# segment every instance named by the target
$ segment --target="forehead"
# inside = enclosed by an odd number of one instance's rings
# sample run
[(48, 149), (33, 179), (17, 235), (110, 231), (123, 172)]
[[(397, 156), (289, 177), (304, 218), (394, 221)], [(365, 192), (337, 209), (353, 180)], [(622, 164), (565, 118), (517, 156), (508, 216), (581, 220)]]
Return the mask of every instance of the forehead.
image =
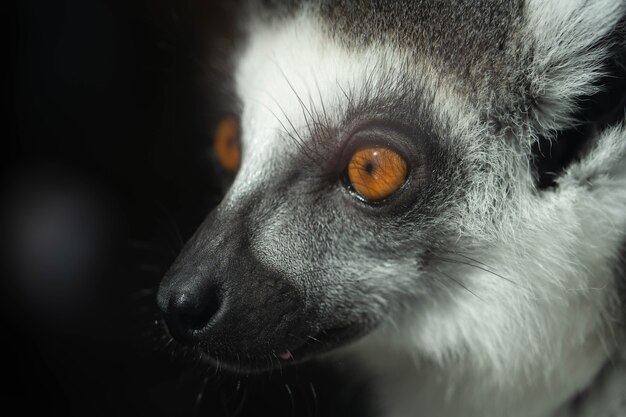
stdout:
[[(472, 117), (475, 110), (468, 99), (457, 91), (458, 82), (450, 72), (438, 71), (436, 62), (427, 55), (419, 55), (409, 46), (379, 41), (364, 45), (350, 45), (330, 32), (320, 23), (318, 15), (308, 12), (302, 12), (280, 22), (256, 23), (251, 26), (249, 43), (241, 55), (236, 72), (236, 90), (243, 105), (242, 116), (242, 137), (244, 148), (241, 176), (248, 170), (258, 176), (259, 165), (277, 164), (289, 154), (302, 151), (300, 143), (314, 140), (312, 133), (320, 125), (326, 128), (340, 128), (352, 117), (392, 117), (402, 113), (411, 123), (453, 127)], [(330, 135), (323, 140), (337, 140)]]
[(519, 48), (522, 13), (521, 1), (448, 2), (424, 1), (409, 2), (404, 11), (394, 2), (382, 2), (371, 11), (361, 2), (331, 2), (297, 7), (282, 13), (257, 14), (246, 27), (248, 41), (238, 57), (235, 73), (235, 88), (242, 107), (241, 115), (243, 148), (241, 168), (230, 191), (231, 202), (293, 174), (294, 157), (309, 152), (315, 140), (341, 141), (342, 135), (327, 134), (320, 138), (312, 134), (322, 124), (322, 130), (339, 132), (353, 116), (364, 121), (372, 118), (397, 120), (397, 111), (405, 110), (401, 121), (428, 133), (446, 149), (465, 155), (485, 155), (484, 146), (506, 146), (493, 140), (498, 124), (490, 120), (501, 109), (513, 108), (524, 88), (509, 83), (522, 79), (524, 63)]
[(421, 59), (428, 57), (438, 62), (438, 69), (454, 73), (473, 83), (482, 83), (488, 76), (501, 76), (508, 72), (514, 57), (518, 52), (515, 47), (524, 31), (528, 5), (524, 0), (416, 0), (410, 1), (384, 0), (315, 0), (307, 2), (288, 0), (265, 0), (263, 9), (255, 12), (271, 24), (279, 24), (307, 13), (317, 26), (327, 35), (350, 49), (366, 47), (375, 44), (402, 47)]

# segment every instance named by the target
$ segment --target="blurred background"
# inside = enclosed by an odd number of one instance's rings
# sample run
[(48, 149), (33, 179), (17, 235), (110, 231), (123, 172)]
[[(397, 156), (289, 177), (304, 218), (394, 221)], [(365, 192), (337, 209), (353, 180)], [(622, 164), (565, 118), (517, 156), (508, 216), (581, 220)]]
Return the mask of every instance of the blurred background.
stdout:
[(237, 376), (218, 372), (176, 353), (160, 327), (154, 299), (159, 281), (197, 225), (219, 201), (220, 192), (211, 161), (211, 135), (217, 120), (232, 109), (224, 92), (211, 86), (224, 84), (210, 72), (210, 45), (216, 44), (224, 51), (232, 47), (234, 5), (223, 8), (206, 1), (22, 0), (7, 4), (5, 14), (9, 22), (9, 55), (13, 59), (7, 64), (8, 132), (3, 142), (0, 213), (3, 266), (1, 314), (4, 388), (0, 394), (6, 407), (14, 406), (23, 413), (75, 416), (138, 416), (254, 415), (295, 416), (363, 415), (354, 399), (359, 395), (338, 390), (347, 371), (340, 366), (330, 369), (314, 364), (261, 376)]

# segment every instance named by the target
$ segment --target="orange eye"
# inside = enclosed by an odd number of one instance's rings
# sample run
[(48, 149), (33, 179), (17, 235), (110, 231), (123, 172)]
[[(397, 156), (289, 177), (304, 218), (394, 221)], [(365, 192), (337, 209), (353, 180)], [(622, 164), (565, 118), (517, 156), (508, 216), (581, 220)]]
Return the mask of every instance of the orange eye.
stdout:
[(240, 162), (240, 149), (238, 137), (238, 124), (235, 118), (231, 116), (228, 116), (220, 121), (215, 132), (213, 147), (218, 160), (223, 169), (231, 173), (237, 172)]
[(349, 162), (348, 169), (348, 178), (353, 189), (366, 200), (371, 201), (379, 201), (388, 197), (400, 188), (406, 180), (408, 171), (407, 164), (405, 160), (396, 152), (388, 148), (378, 146), (365, 148), (358, 151), (354, 154)]

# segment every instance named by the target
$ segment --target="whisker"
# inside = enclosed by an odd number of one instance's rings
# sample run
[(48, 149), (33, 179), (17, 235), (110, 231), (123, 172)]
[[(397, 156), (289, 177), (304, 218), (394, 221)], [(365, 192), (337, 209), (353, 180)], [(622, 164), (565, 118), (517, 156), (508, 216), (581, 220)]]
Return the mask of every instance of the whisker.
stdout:
[[(294, 143), (303, 153), (308, 155), (309, 150), (306, 147), (306, 141), (302, 138), (282, 107), (278, 101), (274, 97), (270, 95), (270, 99), (278, 106), (281, 112), (291, 127), (290, 131), (277, 114), (266, 104), (260, 100), (252, 98), (250, 98), (250, 101), (253, 101), (262, 106), (271, 113), (274, 118), (278, 121), (282, 128), (285, 133), (292, 139)], [(292, 132), (291, 134), (292, 130), (296, 136)]]
[(289, 396), (291, 408), (291, 416), (295, 416), (295, 403), (294, 399), (293, 394), (289, 386), (289, 384), (285, 384), (285, 387), (287, 392)]
[[(303, 112), (306, 112), (312, 120), (314, 119), (313, 115), (309, 109), (304, 103), (300, 96), (287, 76), (283, 70), (278, 64), (275, 60), (275, 62), (276, 66), (287, 83), (289, 87), (296, 97), (300, 104)], [(305, 120), (307, 120), (306, 114), (305, 116), (304, 114)]]
[(468, 256), (462, 253), (457, 251), (453, 251), (445, 250), (447, 252), (464, 258), (483, 266), (491, 269), (495, 269), (493, 267), (474, 258)]
[(318, 399), (316, 391), (312, 382), (309, 382), (309, 385), (313, 400), (313, 417), (317, 417), (319, 412), (318, 407)]
[(438, 272), (458, 285), (476, 297), (482, 301), (485, 301), (475, 293), (462, 283), (448, 274), (442, 271), (438, 268), (436, 268)]
[(502, 275), (488, 269), (479, 265), (476, 265), (472, 263), (455, 259), (446, 258), (435, 256), (430, 255), (430, 258), (440, 260), (446, 262), (456, 263), (469, 266), (482, 270), (500, 278), (518, 287), (518, 284), (510, 279)]
[(351, 94), (348, 94), (341, 85), (337, 79), (336, 82), (336, 83), (338, 87), (348, 102), (348, 103), (349, 108), (354, 108), (354, 102)]
[[(311, 124), (315, 124), (316, 119), (313, 113), (306, 105), (297, 91), (280, 66), (277, 65), (280, 72), (291, 90), (294, 94), (300, 105), (301, 109), (302, 115), (304, 119), (309, 135), (314, 137), (316, 130), (312, 128)], [(311, 151), (315, 152), (317, 157), (320, 161), (323, 160), (323, 156), (319, 153), (319, 149), (315, 146)], [(314, 145), (319, 142), (313, 141)], [(317, 126), (319, 126), (319, 118), (318, 120)]]
[[(248, 397), (248, 390), (244, 387), (241, 391), (240, 399), (238, 404), (235, 408), (231, 414), (231, 417), (235, 417), (239, 415), (243, 409)], [(236, 388), (236, 392), (240, 392), (241, 386), (241, 381), (240, 378), (237, 382)]]
[(196, 397), (194, 408), (194, 416), (198, 416), (203, 397), (209, 380), (210, 376), (208, 373), (203, 379), (200, 389)]
[(330, 126), (330, 124), (324, 101), (322, 97), (321, 90), (316, 76), (314, 71), (311, 71), (318, 95), (322, 109), (322, 113), (324, 117), (326, 127)]

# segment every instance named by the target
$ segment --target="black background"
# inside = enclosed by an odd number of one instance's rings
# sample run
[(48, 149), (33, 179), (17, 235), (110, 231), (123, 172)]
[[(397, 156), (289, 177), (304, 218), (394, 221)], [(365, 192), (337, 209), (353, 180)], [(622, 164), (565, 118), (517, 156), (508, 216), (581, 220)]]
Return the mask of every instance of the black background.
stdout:
[[(206, 77), (206, 39), (229, 30), (230, 21), (206, 2), (70, 0), (48, 1), (23, 0), (4, 7), (10, 30), (7, 42), (12, 63), (6, 64), (5, 98), (8, 102), (4, 144), (2, 188), (3, 251), (6, 268), (2, 287), (3, 409), (12, 406), (29, 415), (145, 415), (149, 416), (226, 415), (362, 415), (349, 395), (338, 389), (344, 368), (327, 369), (315, 364), (259, 377), (229, 375), (192, 362), (163, 343), (161, 328), (155, 325), (154, 295), (159, 281), (181, 247), (220, 196), (210, 159), (211, 131), (224, 110)], [(97, 243), (76, 274), (89, 282), (66, 300), (55, 298), (54, 292), (40, 296), (20, 284), (23, 275), (45, 280), (54, 275), (48, 268), (38, 269), (40, 254), (16, 249), (31, 208), (44, 209), (52, 202), (69, 198), (95, 225), (78, 234)], [(53, 246), (72, 245), (71, 238), (62, 230), (53, 236)], [(70, 224), (76, 217), (68, 214)]]

